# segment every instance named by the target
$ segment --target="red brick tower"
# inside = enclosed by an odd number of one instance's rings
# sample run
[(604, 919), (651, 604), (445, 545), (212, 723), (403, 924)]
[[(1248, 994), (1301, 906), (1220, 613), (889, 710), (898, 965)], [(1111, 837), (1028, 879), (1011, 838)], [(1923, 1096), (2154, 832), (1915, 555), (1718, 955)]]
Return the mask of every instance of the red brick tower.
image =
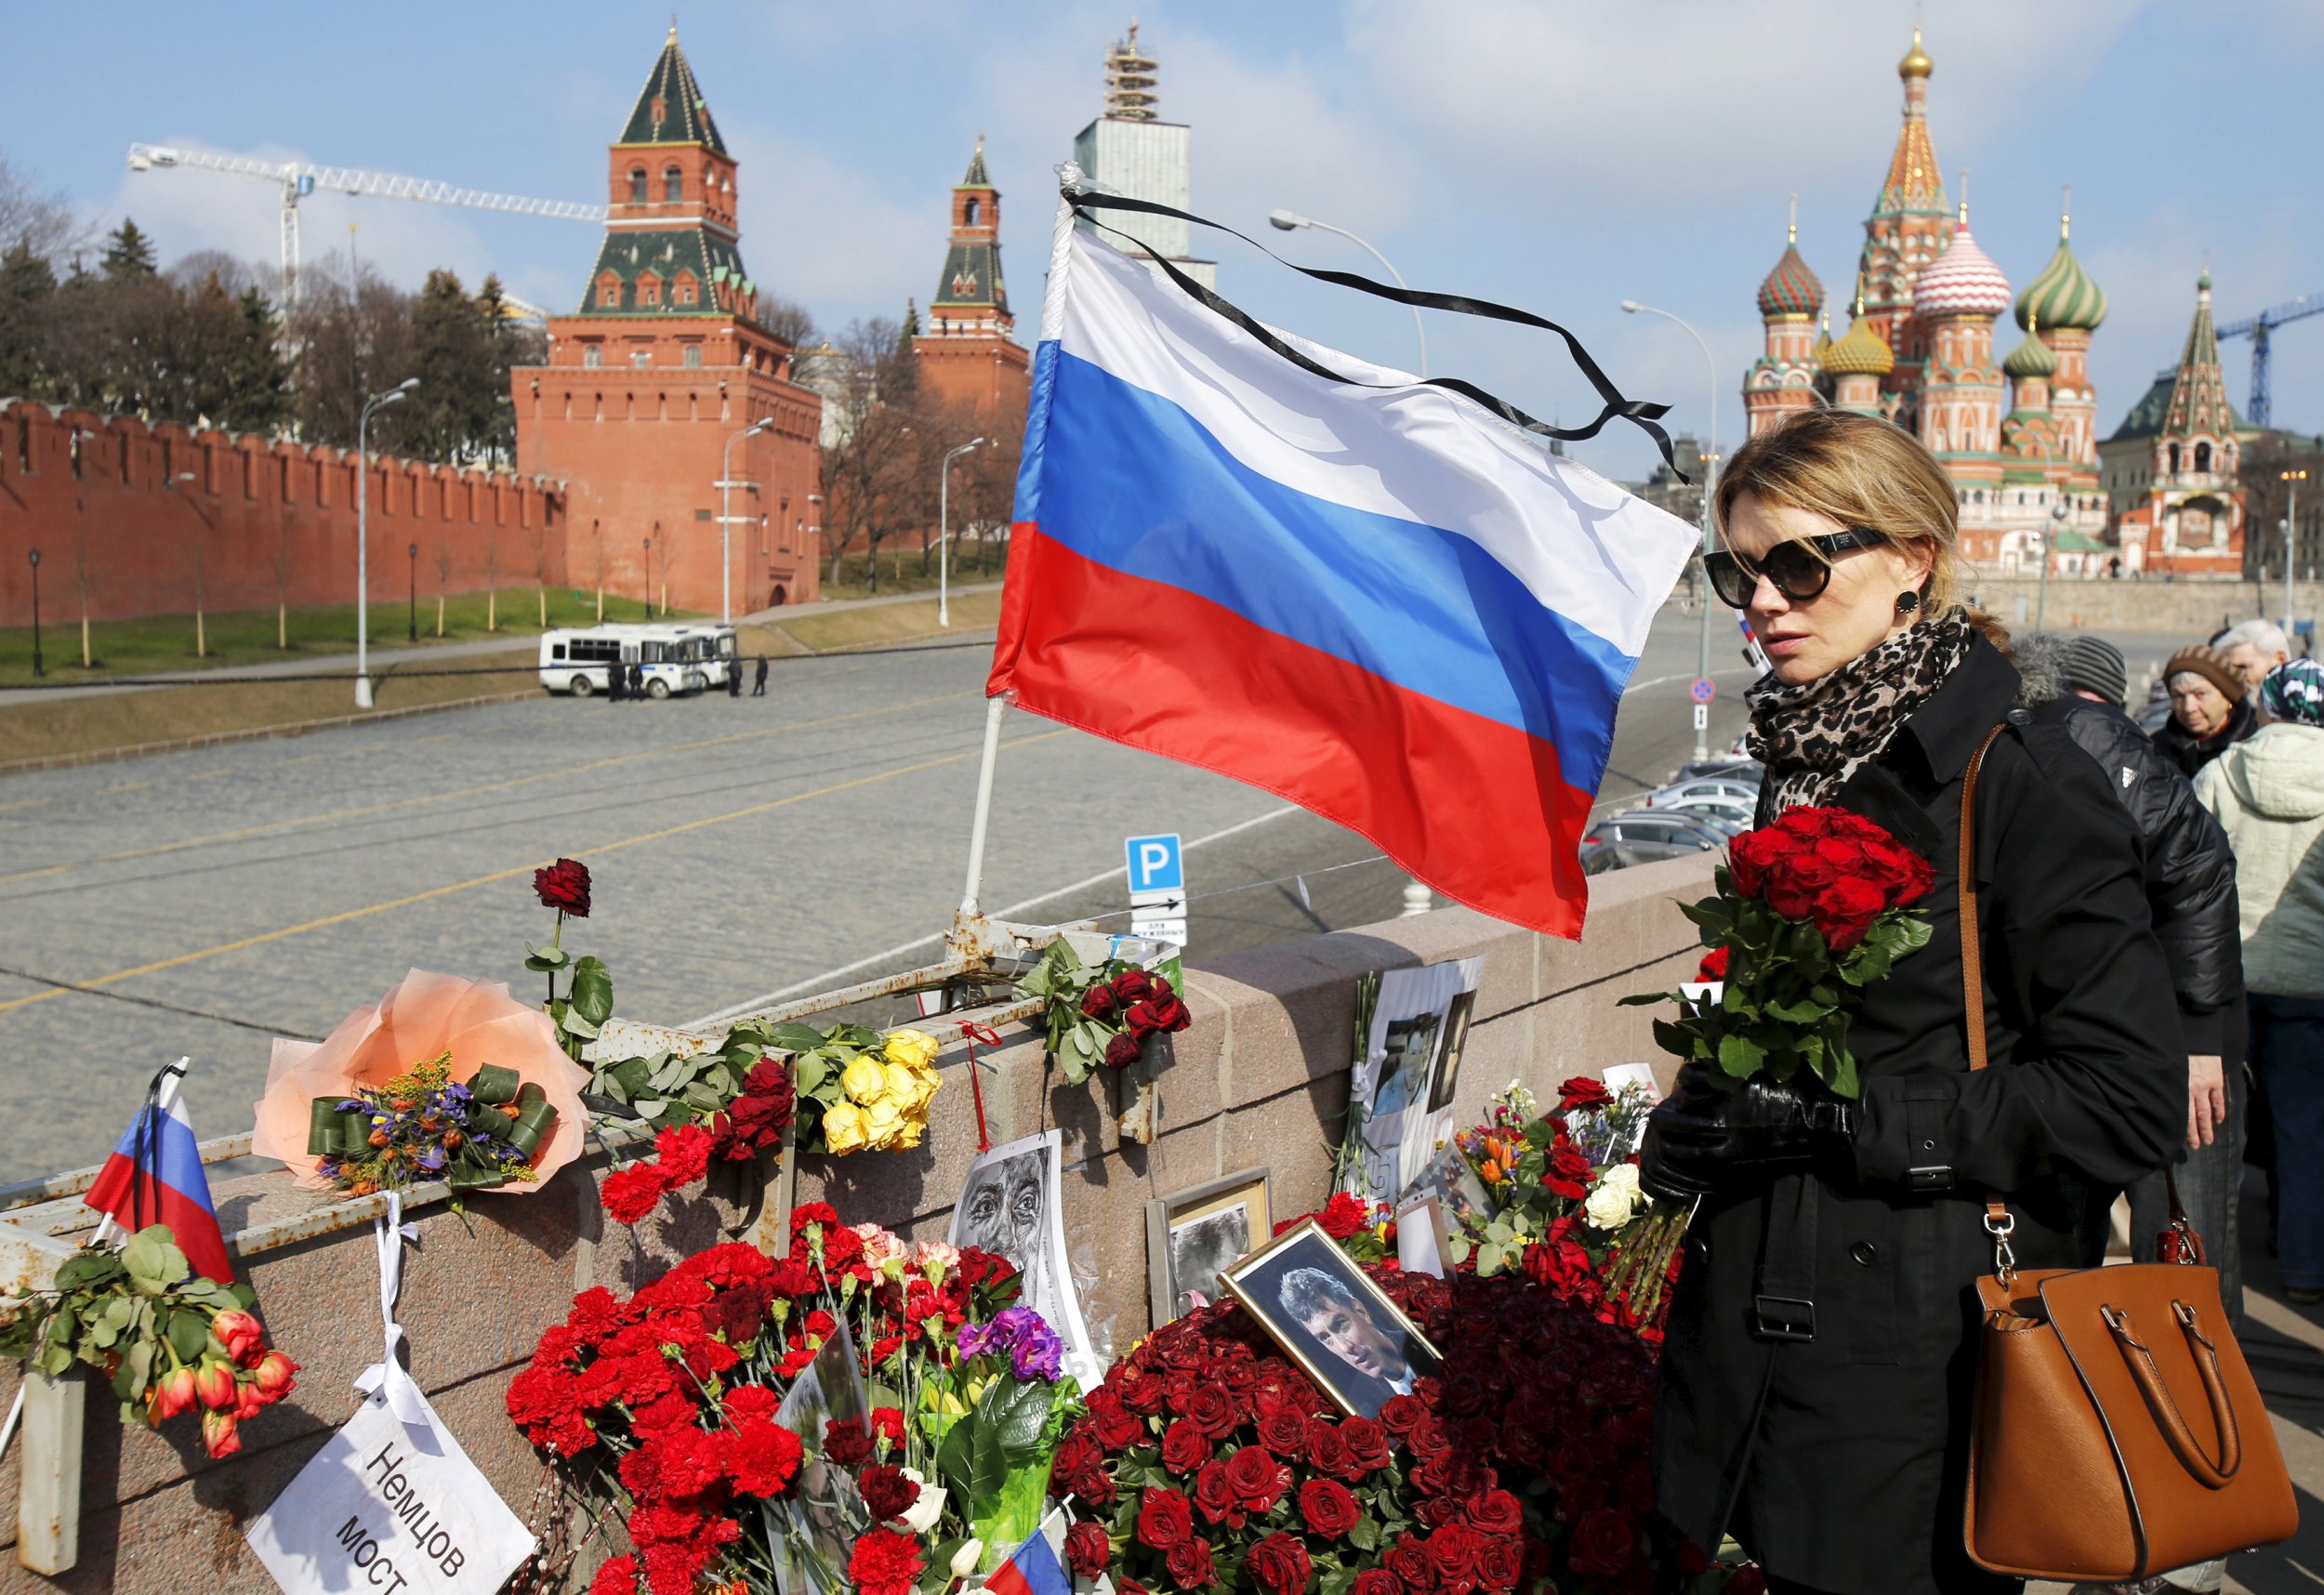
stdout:
[(716, 616), (721, 606), (720, 464), (730, 439), (764, 421), (767, 428), (733, 445), (731, 512), (727, 547), (733, 613), (815, 598), (818, 455), (821, 399), (791, 379), (791, 347), (757, 322), (758, 292), (739, 256), (736, 169), (672, 29), (620, 137), (610, 148), (608, 231), (577, 313), (550, 321), (548, 364), (512, 372), (520, 470), (568, 478), (567, 570), (572, 585), (650, 597), (654, 605)]
[(981, 138), (963, 179), (954, 187), (949, 244), (937, 291), (928, 309), (925, 331), (913, 338), (922, 394), (974, 413), (981, 424), (1013, 435), (1022, 428), (1030, 392), (1029, 353), (1010, 336), (1014, 322), (1008, 304), (997, 237), (1000, 195), (989, 178)]

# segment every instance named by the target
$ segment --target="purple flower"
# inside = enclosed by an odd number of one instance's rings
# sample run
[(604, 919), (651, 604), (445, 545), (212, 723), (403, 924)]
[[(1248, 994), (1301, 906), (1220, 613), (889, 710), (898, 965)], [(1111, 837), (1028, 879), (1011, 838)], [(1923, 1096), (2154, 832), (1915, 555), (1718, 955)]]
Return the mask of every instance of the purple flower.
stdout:
[(988, 1325), (966, 1325), (958, 1333), (957, 1345), (964, 1355), (1007, 1355), (1018, 1378), (1055, 1381), (1062, 1373), (1062, 1341), (1037, 1312), (1025, 1306), (1003, 1310)]
[(442, 1146), (430, 1145), (422, 1154), (419, 1160), (419, 1167), (431, 1173), (441, 1170), (445, 1165), (446, 1155)]

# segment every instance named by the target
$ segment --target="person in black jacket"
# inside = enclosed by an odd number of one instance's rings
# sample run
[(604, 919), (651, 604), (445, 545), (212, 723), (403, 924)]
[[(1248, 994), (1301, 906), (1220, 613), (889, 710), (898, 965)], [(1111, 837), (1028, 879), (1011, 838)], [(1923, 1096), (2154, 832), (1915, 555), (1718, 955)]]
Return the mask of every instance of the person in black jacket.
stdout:
[[(1698, 1197), (1667, 1325), (1654, 1436), (1658, 1508), (1701, 1547), (1730, 1531), (1764, 1569), (1776, 1594), (1944, 1595), (2012, 1587), (1968, 1562), (1961, 1510), (1976, 1363), (1974, 1280), (1996, 1270), (2000, 1240), (1985, 1225), (1987, 1198), (2007, 1200), (2017, 1267), (2080, 1267), (2114, 1192), (2158, 1165), (2179, 1137), (2186, 1082), (2167, 964), (2150, 925), (2136, 831), (2099, 770), (2060, 727), (2013, 707), (2020, 679), (1959, 595), (1955, 492), (1927, 450), (1893, 424), (1849, 411), (1809, 411), (1745, 442), (1726, 468), (1715, 498), (1726, 548), (1706, 560), (1713, 587), (1747, 614), (1773, 668), (1750, 690), (1751, 750), (1766, 764), (1760, 819), (1797, 805), (1838, 805), (1880, 824), (1933, 863), (1936, 888), (1921, 902), (1933, 939), (1868, 987), (1848, 1037), (1862, 1075), (1857, 1100), (1826, 1094), (1810, 1076), (1736, 1087), (1690, 1063), (1648, 1122), (1641, 1177), (1657, 1195)], [(1968, 1068), (1962, 935), (1980, 938), (1990, 1068)], [(1981, 745), (1974, 858), (1958, 856), (1964, 775)], [(1962, 927), (1955, 890), (1964, 869), (1977, 884), (1978, 923)]]
[(2161, 677), (2172, 704), (2172, 716), (2152, 733), (2153, 742), (2190, 779), (2229, 745), (2248, 739), (2259, 727), (2255, 703), (2244, 675), (2220, 652), (2210, 646), (2191, 645), (2176, 652), (2166, 664)]
[[(2219, 1272), (2222, 1297), (2232, 1324), (2239, 1329), (2242, 1311), (2238, 1219), (2245, 1110), (2243, 989), (2236, 858), (2222, 827), (2196, 798), (2193, 785), (2121, 709), (2128, 670), (2121, 653), (2098, 637), (2039, 633), (2014, 642), (2014, 660), (2022, 677), (2019, 704), (2064, 726), (2072, 740), (2095, 760), (2146, 842), (2146, 892), (2156, 929), (2171, 966), (2190, 1077), (2187, 1126), (2177, 1181), (2187, 1216)], [(2135, 1260), (2157, 1261), (2158, 1237), (2169, 1223), (2167, 1189), (2160, 1170), (2142, 1178), (2131, 1189), (2131, 1243)]]

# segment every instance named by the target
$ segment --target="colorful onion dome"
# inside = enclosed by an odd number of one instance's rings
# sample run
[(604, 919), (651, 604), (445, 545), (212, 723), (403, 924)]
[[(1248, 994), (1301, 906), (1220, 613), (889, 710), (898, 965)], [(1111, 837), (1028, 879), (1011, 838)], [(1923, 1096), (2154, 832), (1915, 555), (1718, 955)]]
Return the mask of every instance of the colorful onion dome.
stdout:
[(2058, 357), (2040, 336), (2038, 327), (2028, 330), (2026, 337), (2005, 360), (2002, 368), (2005, 374), (2014, 380), (2049, 379), (2057, 373), (2060, 363)]
[(1898, 64), (1898, 75), (1903, 78), (1927, 78), (1933, 72), (1933, 62), (1922, 48), (1921, 29), (1917, 27), (1913, 30), (1912, 47)]
[(1758, 290), (1758, 306), (1763, 318), (1794, 317), (1812, 318), (1824, 302), (1824, 292), (1819, 281), (1802, 259), (1794, 243), (1787, 245), (1787, 250)]
[(1863, 317), (1860, 300), (1857, 312), (1846, 334), (1817, 352), (1818, 366), (1827, 376), (1860, 375), (1887, 376), (1895, 366), (1894, 351)]
[(1914, 289), (1914, 311), (1922, 318), (1971, 315), (1996, 317), (2012, 307), (2011, 285), (1999, 269), (1976, 244), (1966, 222), (1965, 208), (1948, 250), (1920, 274)]
[(2091, 331), (2102, 323), (2108, 307), (2107, 297), (2082, 268), (2069, 248), (2067, 221), (2062, 218), (2059, 244), (2052, 259), (2016, 300), (2015, 321), (2029, 331), (2036, 323), (2057, 329)]

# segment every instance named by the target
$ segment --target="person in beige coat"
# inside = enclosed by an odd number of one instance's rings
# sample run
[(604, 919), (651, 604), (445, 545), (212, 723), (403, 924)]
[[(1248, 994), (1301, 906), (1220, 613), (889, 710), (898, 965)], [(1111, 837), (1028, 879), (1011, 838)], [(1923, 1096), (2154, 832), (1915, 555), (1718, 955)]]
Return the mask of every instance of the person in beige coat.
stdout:
[(2324, 1301), (2324, 664), (2302, 658), (2278, 666), (2262, 680), (2262, 705), (2273, 721), (2201, 769), (2195, 781), (2198, 798), (2220, 820), (2237, 857), (2242, 948), (2251, 1022), (2250, 1056), (2270, 1101), (2277, 1141), (2278, 1246), (2289, 1297), (2302, 1304)]

